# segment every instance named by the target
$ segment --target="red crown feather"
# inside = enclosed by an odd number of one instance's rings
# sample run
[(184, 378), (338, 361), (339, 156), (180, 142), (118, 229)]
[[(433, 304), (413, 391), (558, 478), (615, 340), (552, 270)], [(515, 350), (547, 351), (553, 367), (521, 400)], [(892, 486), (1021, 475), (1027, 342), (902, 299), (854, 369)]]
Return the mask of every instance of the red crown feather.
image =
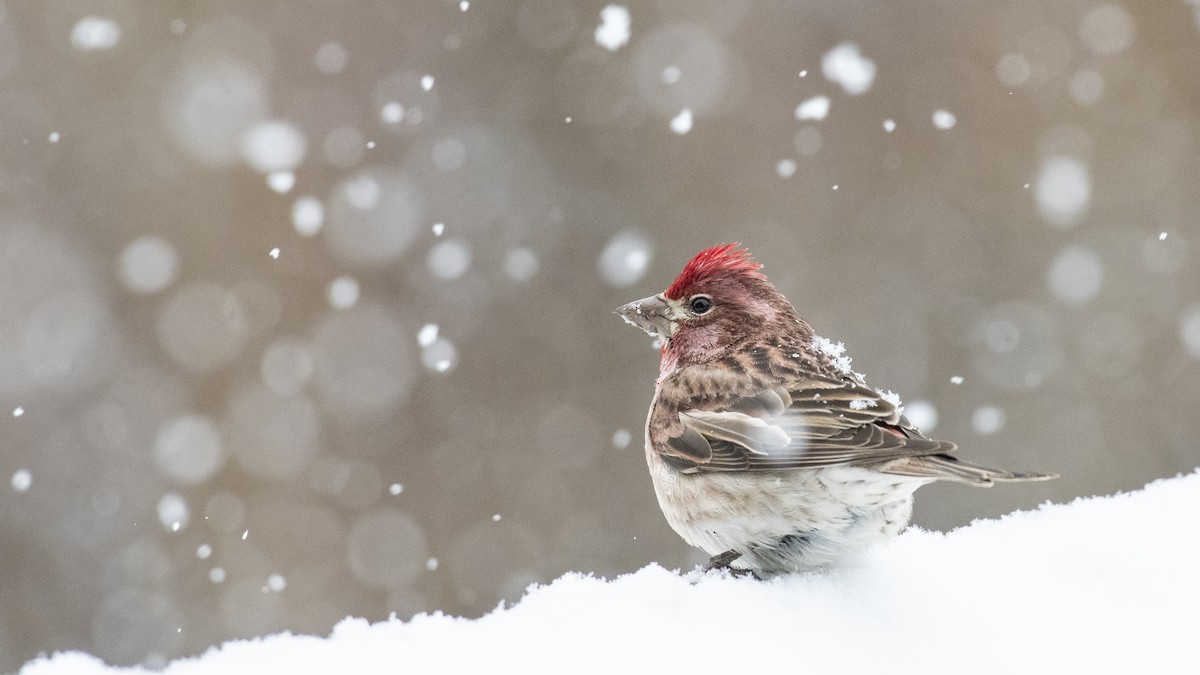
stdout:
[(762, 264), (752, 261), (750, 252), (737, 243), (714, 246), (699, 253), (687, 263), (683, 270), (665, 292), (666, 297), (675, 300), (683, 296), (688, 289), (698, 282), (718, 274), (735, 272), (748, 274), (758, 277), (762, 277), (758, 270), (762, 268)]

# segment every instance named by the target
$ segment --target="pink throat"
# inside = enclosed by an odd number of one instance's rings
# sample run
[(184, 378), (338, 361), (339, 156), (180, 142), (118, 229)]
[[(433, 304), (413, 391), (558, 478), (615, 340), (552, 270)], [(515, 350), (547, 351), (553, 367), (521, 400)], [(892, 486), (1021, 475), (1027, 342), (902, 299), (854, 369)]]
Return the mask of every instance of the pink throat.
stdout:
[(659, 381), (676, 368), (678, 364), (678, 355), (669, 342), (662, 347), (660, 366), (660, 372)]

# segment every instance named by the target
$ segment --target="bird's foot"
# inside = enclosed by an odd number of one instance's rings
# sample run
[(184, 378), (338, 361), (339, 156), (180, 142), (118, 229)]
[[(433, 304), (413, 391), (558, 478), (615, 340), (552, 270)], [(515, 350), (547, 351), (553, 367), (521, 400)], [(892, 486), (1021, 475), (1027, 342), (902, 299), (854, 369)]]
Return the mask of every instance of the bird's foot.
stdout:
[(732, 567), (731, 563), (740, 558), (742, 554), (733, 550), (729, 550), (720, 554), (713, 556), (703, 568), (701, 572), (706, 573), (715, 570), (725, 570), (734, 577), (752, 576), (758, 580), (759, 576), (749, 569)]

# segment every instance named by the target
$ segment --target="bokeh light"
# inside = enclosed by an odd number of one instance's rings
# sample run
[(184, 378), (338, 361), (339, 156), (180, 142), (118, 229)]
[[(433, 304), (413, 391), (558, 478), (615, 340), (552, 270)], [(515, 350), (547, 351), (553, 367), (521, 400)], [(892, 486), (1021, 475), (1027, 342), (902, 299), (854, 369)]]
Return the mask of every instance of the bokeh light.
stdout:
[(224, 459), (223, 443), (215, 424), (207, 418), (197, 415), (184, 415), (165, 422), (160, 428), (154, 444), (154, 459), (159, 471), (168, 477), (185, 484), (193, 484), (205, 481), (220, 467)]
[(82, 19), (72, 28), (70, 39), (71, 43), (74, 48), (81, 51), (101, 51), (111, 49), (117, 45), (121, 37), (121, 27), (111, 18), (90, 16)]
[(240, 149), (244, 160), (252, 167), (261, 172), (266, 173), (295, 168), (303, 160), (307, 150), (307, 141), (301, 131), (292, 124), (284, 121), (273, 120), (261, 122), (249, 127), (243, 132)]
[(222, 59), (190, 63), (179, 71), (168, 87), (163, 106), (166, 124), (173, 140), (194, 160), (212, 166), (228, 165), (238, 157), (246, 130), (266, 116), (268, 104), (262, 75), (244, 64)]
[(1082, 245), (1072, 245), (1061, 251), (1051, 264), (1047, 276), (1047, 284), (1054, 297), (1060, 302), (1070, 305), (1082, 305), (1093, 299), (1101, 289), (1103, 282), (1103, 264), (1100, 257), (1094, 250)]
[(1057, 227), (1067, 227), (1077, 224), (1089, 202), (1091, 195), (1091, 179), (1086, 165), (1077, 159), (1066, 156), (1055, 156), (1047, 159), (1042, 165), (1035, 187), (1035, 194), (1038, 211), (1047, 222)]
[(312, 196), (299, 197), (293, 204), (292, 211), (292, 221), (294, 229), (300, 236), (309, 237), (316, 235), (324, 224), (325, 212), (324, 204), (319, 198)]
[(228, 401), (224, 423), (230, 449), (239, 466), (250, 474), (267, 479), (286, 480), (300, 476), (316, 453), (320, 430), (318, 411), (314, 403), (304, 396), (282, 396), (257, 382), (237, 388)]
[(853, 43), (842, 43), (831, 49), (823, 55), (821, 62), (822, 73), (830, 81), (840, 85), (845, 92), (852, 95), (863, 94), (870, 89), (876, 74), (875, 62), (861, 54), (858, 46)]
[(294, 339), (280, 338), (268, 346), (262, 357), (261, 368), (263, 383), (275, 393), (281, 396), (291, 396), (301, 391), (313, 374), (312, 358), (307, 347)]
[(601, 277), (610, 286), (621, 288), (632, 286), (643, 278), (652, 260), (652, 247), (648, 239), (641, 232), (627, 230), (619, 233), (610, 240), (601, 253), (598, 264)]
[(378, 586), (389, 586), (412, 582), (424, 569), (427, 553), (425, 536), (422, 528), (414, 519), (401, 511), (393, 508), (381, 508), (363, 516), (351, 526), (348, 537), (347, 559), (350, 571), (362, 582)]
[(179, 261), (176, 249), (169, 242), (157, 237), (149, 236), (137, 239), (126, 246), (122, 252), (119, 263), (119, 277), (128, 290), (136, 293), (149, 294), (158, 292), (170, 285), (177, 277)]
[(159, 345), (176, 363), (191, 371), (199, 373), (209, 372), (228, 364), (239, 356), (247, 341), (251, 328), (245, 305), (236, 293), (214, 282), (196, 282), (180, 288), (162, 307), (157, 321)]
[(356, 174), (341, 184), (329, 199), (329, 211), (326, 231), (330, 248), (337, 255), (351, 262), (369, 265), (379, 265), (394, 259), (405, 252), (415, 236), (423, 210), (422, 198), (416, 188), (403, 174), (392, 171), (373, 169)]
[(319, 320), (312, 339), (312, 355), (314, 367), (314, 381), (322, 404), (330, 411), (346, 417), (373, 417), (393, 410), (408, 392), (415, 375), (414, 362), (402, 324), (388, 311), (378, 306), (367, 305), (327, 315)]

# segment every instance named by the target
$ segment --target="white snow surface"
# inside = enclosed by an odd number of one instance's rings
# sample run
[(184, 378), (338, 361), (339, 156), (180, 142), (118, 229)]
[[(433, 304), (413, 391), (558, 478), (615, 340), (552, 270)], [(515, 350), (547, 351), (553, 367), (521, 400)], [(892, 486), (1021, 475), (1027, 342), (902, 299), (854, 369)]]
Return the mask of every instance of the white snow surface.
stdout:
[[(224, 643), (197, 657), (174, 660), (163, 671), (169, 675), (220, 673), (566, 672), (579, 673), (641, 672), (1002, 673), (1195, 673), (1195, 616), (1200, 599), (1194, 571), (1200, 568), (1200, 543), (1194, 514), (1200, 513), (1200, 471), (1156, 482), (1137, 492), (1054, 505), (975, 523), (947, 534), (910, 529), (890, 544), (869, 551), (855, 567), (758, 581), (719, 574), (678, 573), (653, 565), (611, 581), (570, 573), (545, 586), (532, 586), (522, 601), (473, 620), (437, 614), (371, 624), (355, 617), (340, 621), (329, 637), (282, 634)], [(111, 668), (87, 653), (69, 652), (36, 659), (23, 666), (22, 675), (83, 675), (146, 670)]]

